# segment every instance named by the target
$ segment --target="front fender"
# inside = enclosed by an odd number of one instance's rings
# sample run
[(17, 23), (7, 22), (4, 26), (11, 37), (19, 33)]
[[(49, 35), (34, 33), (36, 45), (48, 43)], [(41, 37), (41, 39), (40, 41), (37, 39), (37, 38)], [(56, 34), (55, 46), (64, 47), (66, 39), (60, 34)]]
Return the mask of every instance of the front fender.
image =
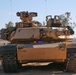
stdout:
[(18, 45), (14, 44), (6, 44), (8, 45), (4, 45), (0, 47), (0, 55), (7, 54), (13, 54), (17, 52), (16, 49), (17, 51), (17, 47), (16, 46)]

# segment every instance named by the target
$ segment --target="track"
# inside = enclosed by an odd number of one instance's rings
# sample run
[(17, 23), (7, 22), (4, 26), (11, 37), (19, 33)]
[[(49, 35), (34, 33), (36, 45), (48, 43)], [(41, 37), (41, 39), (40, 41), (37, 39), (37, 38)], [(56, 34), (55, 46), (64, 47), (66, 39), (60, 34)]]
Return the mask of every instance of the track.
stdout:
[(16, 59), (14, 55), (10, 55), (6, 56), (8, 55), (3, 55), (2, 60), (2, 65), (5, 73), (12, 73), (17, 71), (17, 64)]
[(68, 54), (67, 65), (66, 70), (70, 72), (75, 72), (76, 74), (76, 53), (70, 53)]

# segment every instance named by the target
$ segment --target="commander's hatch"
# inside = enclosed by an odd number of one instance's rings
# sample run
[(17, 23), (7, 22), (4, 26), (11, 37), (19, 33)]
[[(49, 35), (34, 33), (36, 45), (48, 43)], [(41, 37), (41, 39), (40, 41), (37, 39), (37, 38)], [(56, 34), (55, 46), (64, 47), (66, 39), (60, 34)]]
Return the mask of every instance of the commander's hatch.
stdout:
[(46, 16), (47, 27), (60, 27), (61, 26), (60, 19), (58, 15), (55, 15), (53, 18), (51, 15), (47, 15), (49, 16)]

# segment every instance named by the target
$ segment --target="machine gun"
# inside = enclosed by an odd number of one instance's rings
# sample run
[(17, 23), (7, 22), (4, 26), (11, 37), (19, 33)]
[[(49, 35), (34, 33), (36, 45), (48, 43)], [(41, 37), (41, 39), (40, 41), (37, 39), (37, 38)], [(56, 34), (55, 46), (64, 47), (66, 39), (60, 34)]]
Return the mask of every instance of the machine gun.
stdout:
[(27, 12), (24, 11), (22, 12), (17, 12), (17, 16), (19, 16), (23, 23), (24, 22), (28, 22), (32, 21), (32, 18), (37, 16), (37, 13), (35, 12), (31, 12), (25, 11)]
[(24, 11), (22, 12), (17, 12), (17, 14), (15, 15), (19, 16), (22, 21), (23, 22), (18, 22), (16, 23), (16, 27), (22, 28), (25, 27), (32, 27), (41, 26), (41, 23), (37, 21), (32, 21), (33, 17), (36, 17), (37, 15), (37, 13), (35, 12), (31, 12), (25, 11), (27, 12)]

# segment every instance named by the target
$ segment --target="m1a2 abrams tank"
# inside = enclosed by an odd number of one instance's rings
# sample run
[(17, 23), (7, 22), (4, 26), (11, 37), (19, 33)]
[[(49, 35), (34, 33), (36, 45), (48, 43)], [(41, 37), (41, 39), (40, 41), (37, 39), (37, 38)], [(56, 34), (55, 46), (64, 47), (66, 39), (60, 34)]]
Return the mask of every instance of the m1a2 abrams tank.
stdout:
[[(4, 72), (8, 72), (6, 73), (13, 72), (17, 72), (18, 69), (20, 65), (25, 64), (31, 62), (31, 63), (34, 62), (49, 62), (64, 63), (64, 64), (66, 67), (66, 71), (71, 71), (75, 72), (76, 70), (76, 63), (75, 65), (76, 59), (75, 61), (76, 53), (76, 44), (74, 43), (69, 43), (70, 38), (67, 37), (74, 34), (74, 32), (71, 27), (66, 25), (62, 25), (60, 22), (59, 16), (55, 15), (55, 16), (53, 19), (51, 15), (46, 16), (46, 26), (42, 26), (42, 24), (41, 23), (37, 21), (33, 21), (32, 18), (33, 17), (37, 16), (37, 13), (33, 12), (17, 12), (17, 16), (19, 16), (22, 21), (21, 22), (17, 22), (15, 27), (11, 28), (5, 30), (3, 34), (4, 34), (5, 39), (10, 41), (11, 43), (7, 45), (4, 45), (0, 47), (0, 53), (2, 61), (2, 64)], [(64, 36), (64, 38), (61, 37)]]

